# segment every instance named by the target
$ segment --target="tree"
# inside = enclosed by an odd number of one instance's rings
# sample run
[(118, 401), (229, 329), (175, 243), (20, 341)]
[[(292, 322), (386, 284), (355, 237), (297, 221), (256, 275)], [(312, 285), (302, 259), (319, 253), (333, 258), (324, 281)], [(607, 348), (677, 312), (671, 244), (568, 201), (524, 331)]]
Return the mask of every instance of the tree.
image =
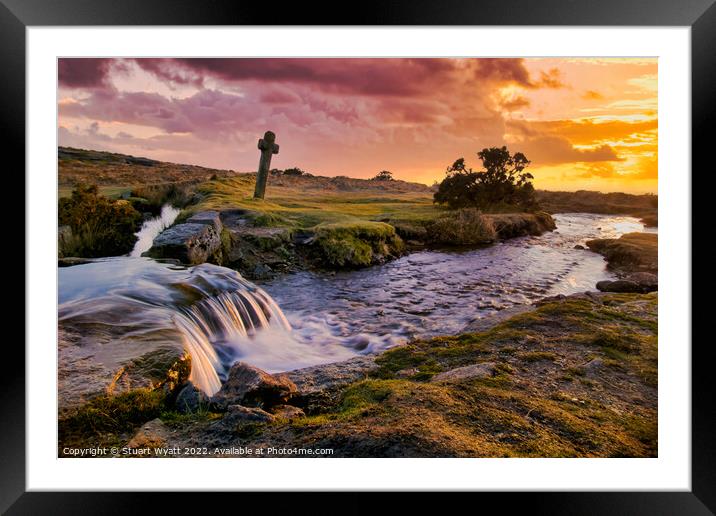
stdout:
[(513, 155), (504, 147), (485, 148), (477, 153), (483, 164), (484, 171), (474, 171), (466, 165), (464, 158), (460, 158), (447, 168), (446, 177), (440, 184), (434, 195), (434, 202), (447, 205), (451, 208), (477, 207), (485, 211), (502, 207), (516, 207), (529, 210), (537, 208), (534, 190), (532, 183), (533, 175), (525, 171), (530, 162), (523, 153), (518, 152)]
[(387, 170), (381, 170), (377, 175), (372, 178), (372, 180), (379, 181), (392, 181), (393, 179), (392, 174), (393, 173)]
[(293, 168), (285, 169), (283, 172), (284, 175), (295, 176), (300, 176), (304, 175), (304, 171), (297, 167), (291, 167)]

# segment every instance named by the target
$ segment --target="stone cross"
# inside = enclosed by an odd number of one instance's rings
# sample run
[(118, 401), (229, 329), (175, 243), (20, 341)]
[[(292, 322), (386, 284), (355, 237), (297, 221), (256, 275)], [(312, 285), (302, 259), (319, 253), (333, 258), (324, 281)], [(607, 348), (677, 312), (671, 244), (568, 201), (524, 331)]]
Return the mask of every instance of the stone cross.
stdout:
[(270, 131), (266, 131), (264, 137), (258, 141), (258, 148), (261, 152), (261, 154), (257, 176), (255, 188), (254, 198), (264, 198), (268, 175), (273, 154), (278, 154), (279, 150), (279, 145), (275, 143), (275, 134)]

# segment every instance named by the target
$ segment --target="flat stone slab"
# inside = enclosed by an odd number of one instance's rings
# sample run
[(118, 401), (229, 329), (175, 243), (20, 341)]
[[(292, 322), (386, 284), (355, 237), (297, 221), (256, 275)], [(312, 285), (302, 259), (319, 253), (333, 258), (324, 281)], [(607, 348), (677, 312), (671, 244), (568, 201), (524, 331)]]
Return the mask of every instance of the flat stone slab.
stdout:
[(219, 212), (215, 211), (204, 211), (195, 214), (186, 220), (186, 223), (201, 224), (205, 224), (212, 225), (216, 231), (216, 232), (220, 234), (223, 228), (223, 225), (221, 221)]
[(358, 356), (344, 361), (319, 365), (292, 371), (283, 374), (295, 384), (300, 395), (306, 395), (342, 387), (361, 379), (366, 378), (370, 372), (379, 368), (375, 361), (375, 355), (368, 355), (364, 356)]
[(174, 258), (188, 264), (197, 264), (204, 263), (221, 248), (221, 239), (213, 223), (188, 223), (178, 224), (165, 230), (156, 237), (151, 248), (146, 254), (154, 258)]

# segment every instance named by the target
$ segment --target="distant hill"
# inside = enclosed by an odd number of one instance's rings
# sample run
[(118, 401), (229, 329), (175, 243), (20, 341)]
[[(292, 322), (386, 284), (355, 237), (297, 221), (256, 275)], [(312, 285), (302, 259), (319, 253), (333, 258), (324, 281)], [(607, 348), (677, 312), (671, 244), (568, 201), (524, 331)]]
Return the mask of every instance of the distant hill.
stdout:
[(125, 186), (190, 181), (204, 181), (215, 175), (221, 177), (235, 174), (235, 172), (215, 169), (192, 165), (169, 163), (142, 157), (138, 157), (116, 153), (71, 148), (67, 147), (58, 147), (58, 168), (59, 172), (58, 183), (60, 187), (70, 187), (80, 182), (97, 184), (99, 186)]
[(540, 190), (536, 192), (538, 202), (543, 209), (551, 213), (584, 212), (606, 214), (621, 214), (642, 217), (651, 221), (652, 217), (655, 225), (658, 202), (658, 196), (649, 194), (638, 195), (623, 193), (606, 193), (582, 190), (573, 192), (549, 191)]
[[(250, 172), (240, 172), (210, 168), (193, 165), (171, 163), (146, 158), (110, 152), (58, 147), (59, 171), (58, 186), (67, 188), (81, 182), (95, 184), (106, 187), (124, 187), (175, 182), (196, 182), (208, 180), (215, 176), (220, 178), (253, 174)], [(308, 174), (300, 176), (281, 175), (281, 171), (273, 170), (270, 181), (276, 185), (336, 191), (417, 192), (432, 193), (431, 188), (423, 184), (398, 180), (388, 181), (380, 181), (352, 178), (343, 176), (331, 177)]]

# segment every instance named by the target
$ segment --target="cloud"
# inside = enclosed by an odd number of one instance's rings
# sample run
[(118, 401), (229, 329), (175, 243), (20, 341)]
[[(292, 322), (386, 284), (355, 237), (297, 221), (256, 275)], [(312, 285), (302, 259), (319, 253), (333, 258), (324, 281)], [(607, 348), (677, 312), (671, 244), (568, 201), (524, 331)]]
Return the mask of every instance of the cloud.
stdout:
[(544, 135), (536, 137), (513, 142), (514, 149), (522, 152), (533, 162), (540, 165), (581, 162), (591, 162), (620, 161), (621, 159), (610, 145), (601, 145), (591, 148), (575, 148), (570, 141), (560, 136)]
[(518, 111), (521, 109), (526, 108), (530, 106), (530, 101), (522, 96), (516, 96), (506, 99), (500, 100), (500, 105), (505, 111), (509, 112)]
[[(430, 182), (443, 173), (445, 165), (460, 156), (472, 156), (483, 147), (508, 145), (511, 151), (524, 151), (536, 168), (544, 166), (571, 171), (576, 179), (583, 172), (605, 180), (609, 174), (655, 175), (655, 170), (634, 161), (634, 156), (654, 152), (658, 128), (655, 113), (641, 96), (614, 96), (606, 65), (599, 65), (598, 78), (578, 82), (567, 64), (508, 58), (484, 59), (312, 59), (296, 58), (264, 59), (169, 59), (141, 58), (133, 59), (60, 59), (60, 144), (146, 155), (157, 159), (252, 171), (256, 161), (256, 139), (269, 129), (277, 133), (282, 153), (275, 158), (277, 166), (297, 166), (319, 173), (367, 176), (387, 167), (401, 177), (405, 170)], [(610, 87), (610, 101), (630, 104), (616, 107), (623, 119), (610, 112), (610, 106), (599, 107), (615, 119), (569, 119), (572, 115), (581, 117), (605, 87)], [(649, 81), (640, 68), (630, 90)], [(548, 119), (551, 110), (560, 100), (559, 119)], [(541, 120), (512, 119), (516, 111)], [(583, 94), (564, 95), (558, 90), (572, 87)]]
[(119, 65), (119, 61), (114, 59), (100, 58), (60, 58), (58, 61), (58, 79), (60, 86), (72, 88), (95, 88), (107, 86), (111, 68)]
[(541, 70), (540, 74), (540, 79), (536, 82), (534, 86), (537, 87), (557, 89), (563, 88), (567, 86), (562, 82), (560, 69), (556, 68), (552, 68), (546, 72)]
[(543, 134), (558, 135), (567, 139), (576, 145), (593, 145), (597, 142), (602, 141), (630, 140), (640, 136), (646, 136), (649, 140), (655, 139), (658, 128), (658, 121), (655, 117), (642, 120), (629, 120), (613, 119), (609, 120), (579, 119), (575, 120), (567, 119), (540, 121), (511, 120), (507, 122), (507, 130), (516, 137), (532, 137)]
[(587, 90), (582, 96), (583, 99), (588, 100), (603, 100), (604, 96), (600, 93), (594, 90)]

